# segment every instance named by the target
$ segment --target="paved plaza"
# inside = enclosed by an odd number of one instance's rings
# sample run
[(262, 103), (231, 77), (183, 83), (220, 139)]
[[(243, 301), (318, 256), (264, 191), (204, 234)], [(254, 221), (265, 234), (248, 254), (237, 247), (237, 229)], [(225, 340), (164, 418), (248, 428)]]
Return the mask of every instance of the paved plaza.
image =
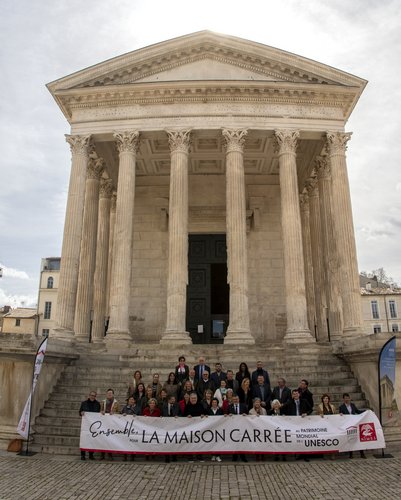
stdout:
[(38, 455), (30, 457), (20, 456), (0, 451), (0, 500), (28, 499), (32, 500), (79, 499), (166, 499), (228, 499), (232, 500), (259, 499), (325, 499), (384, 499), (388, 500), (401, 498), (401, 452), (393, 453), (393, 458), (377, 459), (369, 452), (367, 460), (360, 459), (358, 452), (352, 461), (346, 456), (331, 460), (313, 457), (309, 463), (301, 461), (276, 462), (269, 457), (265, 462), (233, 463), (227, 456), (221, 464), (208, 461), (192, 463), (185, 461), (167, 464), (162, 461), (149, 461), (141, 460), (123, 462), (120, 457), (112, 462), (106, 461), (80, 461), (79, 457)]

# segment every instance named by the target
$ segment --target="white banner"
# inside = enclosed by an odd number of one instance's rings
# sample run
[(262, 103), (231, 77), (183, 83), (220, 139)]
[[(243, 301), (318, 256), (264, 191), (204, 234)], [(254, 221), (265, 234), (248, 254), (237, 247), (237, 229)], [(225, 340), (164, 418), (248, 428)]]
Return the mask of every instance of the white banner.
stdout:
[(24, 439), (28, 439), (30, 422), (30, 416), (32, 399), (37, 383), (38, 378), (42, 367), (45, 354), (47, 346), (48, 338), (43, 340), (38, 349), (35, 357), (35, 361), (33, 375), (31, 390), (27, 400), (19, 422), (18, 424), (17, 431)]
[(143, 417), (101, 414), (86, 412), (82, 418), (80, 444), (81, 450), (142, 454), (227, 453), (255, 453), (259, 454), (280, 453), (325, 453), (384, 448), (385, 444), (382, 428), (375, 414), (370, 410), (358, 415), (346, 415), (294, 417), (282, 416), (215, 416), (190, 418), (182, 417)]

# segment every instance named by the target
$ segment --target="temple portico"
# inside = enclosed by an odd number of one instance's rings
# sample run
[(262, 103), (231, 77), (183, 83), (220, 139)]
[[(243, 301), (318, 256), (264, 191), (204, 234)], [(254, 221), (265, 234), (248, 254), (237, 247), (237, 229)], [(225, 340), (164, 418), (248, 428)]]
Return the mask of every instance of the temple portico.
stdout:
[(300, 343), (340, 339), (344, 336), (363, 333), (355, 246), (345, 150), (350, 134), (345, 132), (345, 124), (366, 83), (356, 77), (308, 59), (248, 41), (207, 32), (200, 32), (129, 53), (53, 82), (47, 85), (72, 127), (67, 139), (71, 147), (72, 163), (61, 262), (57, 326), (52, 335), (65, 339), (129, 346), (132, 342), (173, 344), (208, 343), (247, 344), (275, 342)]

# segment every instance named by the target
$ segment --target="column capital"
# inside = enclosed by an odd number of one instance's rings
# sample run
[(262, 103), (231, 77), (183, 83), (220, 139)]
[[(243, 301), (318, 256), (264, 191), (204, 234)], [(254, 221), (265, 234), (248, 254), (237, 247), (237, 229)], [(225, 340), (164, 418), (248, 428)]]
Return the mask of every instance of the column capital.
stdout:
[(116, 210), (117, 194), (116, 190), (115, 192), (114, 190), (111, 196), (111, 205), (110, 210), (113, 212), (117, 211)]
[(331, 176), (331, 170), (330, 163), (328, 160), (327, 156), (317, 156), (315, 160), (315, 169), (317, 176), (318, 179), (329, 179)]
[(87, 167), (87, 179), (91, 179), (100, 180), (102, 174), (105, 166), (105, 162), (104, 162), (103, 158), (97, 158), (99, 157), (94, 158), (90, 157)]
[(238, 152), (243, 153), (245, 138), (248, 133), (247, 129), (222, 129), (222, 134), (225, 141), (225, 147), (227, 153), (232, 152)]
[(100, 198), (111, 198), (113, 191), (113, 183), (111, 179), (106, 179), (102, 178), (100, 181)]
[(65, 134), (66, 141), (70, 146), (71, 152), (74, 156), (79, 154), (88, 156), (89, 152), (91, 138), (91, 135), (73, 135)]
[(125, 152), (132, 153), (136, 155), (138, 151), (139, 147), (139, 131), (125, 131), (121, 132), (113, 132), (113, 136), (116, 140), (118, 150), (120, 154)]
[(329, 156), (338, 155), (345, 155), (347, 148), (347, 142), (351, 139), (352, 132), (345, 133), (341, 132), (335, 132), (327, 131), (326, 134), (327, 141), (326, 144), (326, 148)]
[(285, 154), (291, 154), (295, 155), (298, 143), (299, 131), (297, 130), (283, 129), (285, 130), (275, 130), (274, 132), (275, 146), (275, 150), (278, 155)]
[(304, 211), (308, 212), (309, 210), (309, 197), (308, 193), (307, 188), (304, 188), (304, 189), (300, 195), (300, 206), (302, 211)]
[(316, 172), (317, 171), (313, 170), (310, 177), (305, 181), (305, 188), (307, 191), (309, 197), (313, 197), (318, 196), (318, 189)]
[(176, 131), (170, 130), (166, 130), (167, 136), (168, 134), (169, 145), (171, 153), (176, 152), (180, 152), (188, 154), (190, 150), (191, 142), (191, 129), (186, 130), (182, 130)]

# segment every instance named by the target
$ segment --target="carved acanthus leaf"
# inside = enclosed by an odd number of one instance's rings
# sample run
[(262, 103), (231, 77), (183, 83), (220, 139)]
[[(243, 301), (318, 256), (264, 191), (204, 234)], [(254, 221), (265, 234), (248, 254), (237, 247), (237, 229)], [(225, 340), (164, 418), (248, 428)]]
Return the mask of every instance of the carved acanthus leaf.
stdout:
[(225, 148), (227, 153), (235, 151), (236, 152), (244, 153), (243, 152), (246, 135), (249, 133), (246, 129), (222, 129), (222, 134), (225, 141)]
[(317, 196), (318, 194), (317, 177), (316, 172), (317, 171), (313, 170), (311, 175), (305, 182), (305, 188), (307, 191), (309, 197)]
[(125, 131), (123, 132), (115, 132), (113, 135), (116, 140), (117, 146), (119, 153), (127, 152), (131, 153), (136, 154), (139, 148), (139, 131)]
[(317, 174), (318, 179), (325, 179), (330, 178), (331, 174), (330, 162), (329, 162), (327, 157), (325, 156), (317, 156), (315, 160), (315, 170)]
[(300, 200), (301, 210), (308, 211), (309, 209), (309, 197), (308, 192), (306, 188), (304, 188), (304, 189), (300, 195)]
[(110, 206), (111, 211), (115, 211), (116, 210), (117, 194), (115, 190), (112, 194), (111, 199), (111, 208)]
[(100, 184), (100, 197), (103, 198), (109, 198), (112, 196), (113, 190), (113, 183), (111, 179), (106, 179), (102, 178)]
[(275, 140), (275, 149), (276, 153), (280, 155), (288, 153), (295, 154), (298, 143), (299, 134), (299, 130), (275, 130), (274, 134)]
[(71, 153), (74, 155), (78, 154), (87, 156), (89, 153), (91, 135), (87, 135), (83, 136), (79, 135), (71, 135), (65, 134), (66, 142), (70, 145)]
[(190, 129), (177, 131), (165, 130), (168, 136), (170, 151), (174, 152), (176, 151), (184, 153), (189, 153), (190, 148), (191, 144), (191, 130)]
[(104, 158), (90, 158), (88, 163), (87, 170), (87, 178), (90, 179), (100, 180), (102, 174), (105, 167), (105, 163), (103, 159)]
[(327, 141), (326, 146), (327, 151), (330, 156), (337, 155), (345, 155), (347, 148), (347, 143), (350, 139), (352, 135), (352, 132), (345, 133), (339, 132), (326, 132)]

